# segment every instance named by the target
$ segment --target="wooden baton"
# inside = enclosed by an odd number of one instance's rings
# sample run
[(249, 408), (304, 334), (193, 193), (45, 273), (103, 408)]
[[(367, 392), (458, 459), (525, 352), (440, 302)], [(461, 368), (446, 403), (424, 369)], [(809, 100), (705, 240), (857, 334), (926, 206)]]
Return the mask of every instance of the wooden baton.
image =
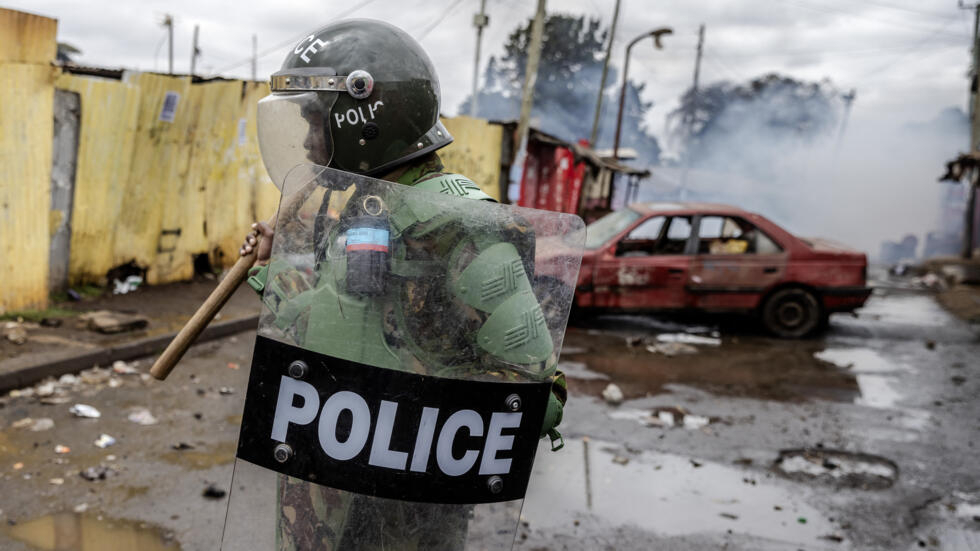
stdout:
[(239, 258), (215, 289), (170, 343), (151, 368), (150, 374), (158, 380), (164, 380), (170, 373), (182, 357), (211, 321), (241, 284), (247, 279), (249, 271), (255, 262), (261, 234), (256, 234), (257, 242), (248, 254)]

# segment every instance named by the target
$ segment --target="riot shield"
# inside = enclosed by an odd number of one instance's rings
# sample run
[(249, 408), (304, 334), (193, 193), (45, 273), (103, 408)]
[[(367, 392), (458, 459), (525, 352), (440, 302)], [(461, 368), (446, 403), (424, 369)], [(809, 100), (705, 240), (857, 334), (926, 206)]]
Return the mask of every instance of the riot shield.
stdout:
[(579, 267), (586, 229), (578, 216), (515, 207), (460, 197), (466, 191), (446, 182), (438, 193), (311, 165), (300, 165), (286, 175), (263, 297), (263, 308), (253, 356), (221, 549), (507, 550), (512, 548), (537, 443), (540, 438)]

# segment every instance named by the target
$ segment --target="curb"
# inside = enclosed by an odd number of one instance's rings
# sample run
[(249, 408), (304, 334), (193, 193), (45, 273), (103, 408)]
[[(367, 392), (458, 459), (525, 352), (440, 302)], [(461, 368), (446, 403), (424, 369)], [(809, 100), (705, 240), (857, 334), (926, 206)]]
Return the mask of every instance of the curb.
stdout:
[[(176, 336), (178, 332), (143, 338), (127, 343), (71, 355), (32, 361), (29, 357), (18, 363), (19, 358), (0, 364), (0, 392), (29, 386), (48, 377), (57, 377), (69, 373), (76, 373), (96, 365), (107, 366), (118, 360), (126, 361), (153, 355), (163, 350)], [(259, 315), (225, 321), (209, 325), (195, 341), (196, 344), (255, 329), (258, 325)]]

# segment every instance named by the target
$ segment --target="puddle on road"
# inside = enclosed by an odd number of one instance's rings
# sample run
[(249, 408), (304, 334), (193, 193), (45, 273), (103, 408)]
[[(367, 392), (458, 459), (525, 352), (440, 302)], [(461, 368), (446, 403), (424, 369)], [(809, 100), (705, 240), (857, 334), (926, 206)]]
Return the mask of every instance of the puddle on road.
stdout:
[(10, 526), (6, 526), (2, 532), (7, 536), (27, 544), (35, 549), (48, 551), (180, 551), (180, 546), (165, 535), (163, 530), (145, 523), (110, 519), (86, 514), (62, 513), (47, 516)]
[(887, 359), (876, 350), (865, 348), (828, 348), (813, 354), (816, 359), (828, 362), (854, 373), (861, 394), (853, 401), (858, 404), (876, 408), (893, 408), (904, 396), (897, 389), (897, 380), (893, 374), (908, 370), (905, 364)]
[(875, 350), (864, 348), (843, 348), (831, 347), (815, 353), (814, 357), (818, 359), (838, 366), (856, 373), (885, 373), (906, 370), (906, 366), (887, 359)]
[[(614, 445), (601, 442), (566, 439), (566, 448), (559, 454), (547, 453), (545, 448), (539, 449), (522, 515), (529, 523), (530, 529), (567, 532), (575, 519), (592, 515), (615, 525), (631, 524), (659, 534), (674, 536), (731, 531), (804, 546), (815, 544), (821, 535), (834, 532), (836, 527), (819, 512), (802, 501), (800, 490), (766, 481), (764, 473), (700, 461), (696, 465), (689, 457), (649, 452), (634, 454), (616, 450)], [(613, 461), (620, 455), (630, 459), (625, 465)]]
[(180, 451), (173, 450), (160, 454), (162, 460), (191, 469), (200, 470), (208, 469), (215, 466), (228, 464), (234, 461), (237, 448), (237, 442), (221, 442), (212, 448), (198, 448)]
[(820, 344), (807, 341), (787, 341), (750, 336), (726, 338), (721, 346), (697, 346), (697, 353), (669, 356), (648, 351), (645, 342), (630, 347), (623, 336), (608, 332), (569, 327), (565, 340), (576, 353), (565, 352), (562, 358), (574, 368), (568, 372), (570, 392), (598, 396), (609, 382), (594, 375), (601, 374), (615, 382), (629, 399), (661, 393), (664, 385), (679, 384), (697, 387), (716, 394), (777, 400), (795, 401), (811, 398), (850, 402), (860, 395), (855, 375), (813, 356), (821, 348)]

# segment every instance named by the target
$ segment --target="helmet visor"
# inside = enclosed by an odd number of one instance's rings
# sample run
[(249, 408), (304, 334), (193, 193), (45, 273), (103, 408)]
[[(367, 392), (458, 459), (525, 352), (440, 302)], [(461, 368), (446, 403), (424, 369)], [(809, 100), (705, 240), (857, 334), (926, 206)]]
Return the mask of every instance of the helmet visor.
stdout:
[(258, 138), (263, 162), (274, 184), (281, 190), (287, 171), (300, 164), (309, 163), (328, 166), (332, 160), (333, 146), (330, 131), (330, 111), (337, 97), (338, 93), (305, 92), (284, 94), (274, 93), (259, 101), (257, 114)]

